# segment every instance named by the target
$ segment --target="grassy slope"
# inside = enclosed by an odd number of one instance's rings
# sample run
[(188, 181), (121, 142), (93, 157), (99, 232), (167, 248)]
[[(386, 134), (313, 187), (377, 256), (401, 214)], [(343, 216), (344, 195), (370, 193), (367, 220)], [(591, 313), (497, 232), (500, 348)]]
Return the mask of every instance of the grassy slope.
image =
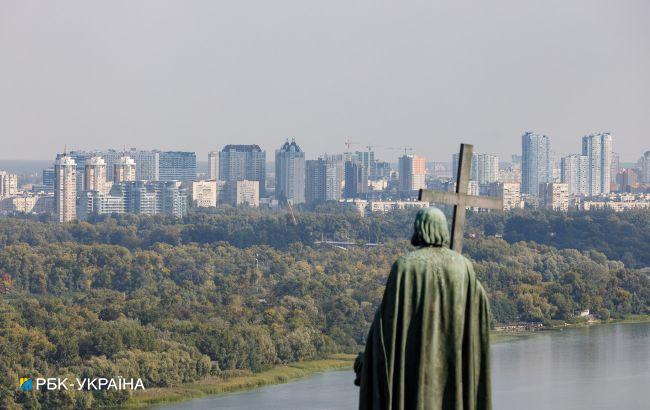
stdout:
[[(290, 363), (286, 365), (279, 365), (265, 371), (227, 378), (211, 377), (195, 382), (169, 388), (153, 388), (142, 391), (137, 391), (129, 400), (125, 406), (129, 408), (144, 407), (151, 405), (178, 402), (209, 395), (247, 390), (273, 384), (285, 383), (297, 379), (305, 377), (318, 372), (341, 369), (351, 369), (354, 360), (356, 355), (346, 354), (336, 354), (327, 359)], [(492, 343), (507, 342), (533, 336), (536, 332), (491, 332), (490, 338)], [(600, 322), (591, 325), (598, 325), (612, 323), (639, 323), (650, 322), (650, 315), (636, 315), (627, 319), (612, 321), (606, 323)], [(567, 325), (567, 327), (587, 326), (587, 324)]]
[(341, 369), (351, 369), (355, 355), (345, 354), (338, 354), (326, 359), (291, 363), (284, 365), (279, 365), (265, 371), (227, 378), (211, 377), (196, 382), (188, 383), (176, 387), (166, 388), (153, 388), (136, 392), (128, 401), (125, 407), (144, 407), (155, 404), (172, 403), (209, 395), (246, 390), (273, 384), (284, 383), (308, 376), (314, 373), (330, 370)]

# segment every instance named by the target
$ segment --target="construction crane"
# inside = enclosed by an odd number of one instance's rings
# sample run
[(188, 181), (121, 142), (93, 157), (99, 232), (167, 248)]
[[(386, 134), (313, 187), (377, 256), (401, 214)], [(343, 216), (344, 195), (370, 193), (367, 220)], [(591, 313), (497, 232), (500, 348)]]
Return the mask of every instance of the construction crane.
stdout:
[(290, 213), (292, 220), (293, 225), (297, 225), (297, 221), (295, 215), (292, 203), (291, 201), (287, 201), (287, 206), (290, 212)]
[(347, 138), (345, 142), (343, 143), (345, 144), (348, 151), (349, 151), (351, 146), (353, 145), (357, 145), (359, 144), (358, 142), (354, 142), (349, 139), (351, 138)]
[(404, 155), (408, 155), (407, 154), (408, 151), (412, 151), (415, 150), (411, 147), (406, 146), (402, 146), (400, 147), (387, 147), (387, 149), (392, 150), (404, 150)]

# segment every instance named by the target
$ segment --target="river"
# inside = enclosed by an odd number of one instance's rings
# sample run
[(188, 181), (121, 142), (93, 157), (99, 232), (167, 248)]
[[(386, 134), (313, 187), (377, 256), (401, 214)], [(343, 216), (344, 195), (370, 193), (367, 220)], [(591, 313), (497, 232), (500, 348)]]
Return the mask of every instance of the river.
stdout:
[[(491, 351), (493, 380), (493, 406), (495, 410), (590, 409), (611, 409), (622, 410), (647, 408), (650, 397), (650, 323), (598, 325), (596, 326), (538, 333), (522, 339), (494, 344)], [(285, 384), (264, 387), (251, 391), (214, 396), (156, 408), (168, 410), (211, 409), (245, 410), (252, 409), (285, 410), (322, 409), (356, 409), (358, 390), (352, 383), (353, 375), (352, 371), (332, 371), (318, 374), (305, 379)]]

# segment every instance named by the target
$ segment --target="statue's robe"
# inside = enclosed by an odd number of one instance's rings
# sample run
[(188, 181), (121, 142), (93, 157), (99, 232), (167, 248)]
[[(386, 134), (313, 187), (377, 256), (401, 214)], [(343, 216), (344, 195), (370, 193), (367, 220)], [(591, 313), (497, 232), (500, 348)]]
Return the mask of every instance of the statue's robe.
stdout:
[(488, 301), (484, 290), (478, 281), (470, 262), (460, 254), (445, 247), (423, 247), (399, 258), (394, 264), (388, 278), (383, 299), (370, 329), (363, 358), (360, 379), (360, 409), (455, 409), (491, 409), (489, 357), (489, 315)]

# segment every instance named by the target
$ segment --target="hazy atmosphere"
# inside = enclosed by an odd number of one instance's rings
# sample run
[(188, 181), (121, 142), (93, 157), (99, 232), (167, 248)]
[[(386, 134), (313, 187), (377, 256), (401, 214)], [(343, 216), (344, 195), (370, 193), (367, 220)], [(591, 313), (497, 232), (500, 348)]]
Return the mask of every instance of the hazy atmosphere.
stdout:
[[(474, 143), (478, 151), (508, 155), (520, 152), (520, 133), (530, 130), (548, 134), (558, 155), (579, 151), (579, 136), (596, 131), (612, 131), (615, 149), (624, 161), (635, 161), (650, 145), (650, 1), (537, 1), (503, 0), (496, 2), (380, 1), (137, 1), (69, 1), (41, 2), (0, 0), (0, 159), (49, 159), (64, 148), (84, 149), (129, 147), (192, 150), (203, 160), (208, 150), (221, 148), (225, 143), (258, 143), (269, 152), (278, 147), (285, 137), (295, 137), (310, 158), (324, 152), (343, 151), (345, 138), (361, 143), (353, 148), (372, 143), (389, 147), (409, 146), (428, 159), (447, 160), (460, 141)], [(400, 151), (377, 147), (379, 157), (393, 159)]]

